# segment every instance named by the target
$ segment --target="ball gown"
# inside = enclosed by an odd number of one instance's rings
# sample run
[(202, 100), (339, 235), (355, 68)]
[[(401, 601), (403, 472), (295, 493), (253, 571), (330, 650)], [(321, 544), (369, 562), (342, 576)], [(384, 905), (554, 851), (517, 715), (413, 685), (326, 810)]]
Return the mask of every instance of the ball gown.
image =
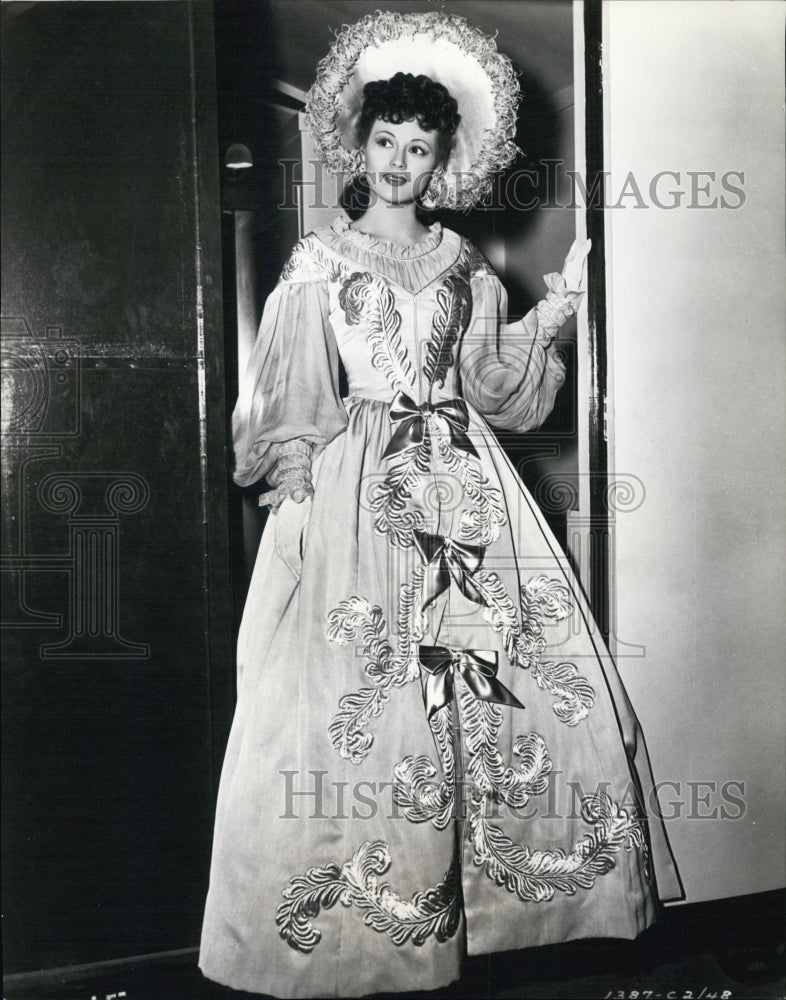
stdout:
[[(250, 486), (271, 471), (278, 444), (298, 438), (314, 443), (313, 502), (285, 502), (266, 524), (248, 594), (238, 644), (238, 700), (220, 785), (200, 962), (205, 976), (238, 989), (284, 997), (321, 997), (432, 989), (458, 978), (462, 957), (588, 937), (634, 938), (655, 920), (658, 899), (679, 895), (678, 880), (654, 798), (652, 777), (639, 725), (569, 563), (490, 428), (525, 432), (541, 425), (565, 376), (544, 309), (507, 324), (505, 290), (487, 261), (468, 241), (436, 223), (422, 242), (406, 248), (363, 234), (339, 220), (297, 243), (269, 300), (233, 418), (237, 483)], [(339, 364), (345, 369), (349, 394), (339, 395)], [(559, 294), (562, 278), (555, 273), (545, 280)]]

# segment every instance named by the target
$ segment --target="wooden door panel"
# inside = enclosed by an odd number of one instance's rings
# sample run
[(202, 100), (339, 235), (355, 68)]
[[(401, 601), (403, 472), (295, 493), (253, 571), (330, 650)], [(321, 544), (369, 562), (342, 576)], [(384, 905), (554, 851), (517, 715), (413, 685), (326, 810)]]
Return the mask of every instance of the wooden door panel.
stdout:
[(225, 415), (220, 290), (220, 235), (211, 10), (205, 3), (43, 3), (4, 15), (3, 262), (3, 550), (4, 948), (7, 974), (196, 946), (208, 871), (215, 774), (230, 707), (216, 708), (212, 692), (231, 688), (230, 602), (226, 536)]

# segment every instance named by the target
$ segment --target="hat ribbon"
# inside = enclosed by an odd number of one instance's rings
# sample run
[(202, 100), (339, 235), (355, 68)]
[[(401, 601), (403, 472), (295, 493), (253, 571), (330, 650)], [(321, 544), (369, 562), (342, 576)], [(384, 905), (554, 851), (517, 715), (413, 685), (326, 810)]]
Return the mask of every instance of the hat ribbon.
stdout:
[(428, 720), (441, 708), (452, 700), (454, 689), (454, 675), (456, 670), (477, 700), (521, 708), (526, 707), (497, 679), (498, 665), (498, 655), (496, 651), (467, 649), (455, 650), (440, 646), (419, 646), (419, 660), (421, 668), (421, 679), (424, 703)]

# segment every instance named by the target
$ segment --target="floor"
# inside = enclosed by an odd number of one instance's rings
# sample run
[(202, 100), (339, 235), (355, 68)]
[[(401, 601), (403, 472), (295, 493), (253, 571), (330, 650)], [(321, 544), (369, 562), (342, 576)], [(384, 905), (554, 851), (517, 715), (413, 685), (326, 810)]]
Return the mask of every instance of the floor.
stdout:
[[(463, 978), (444, 991), (406, 995), (408, 1000), (597, 1000), (779, 1000), (786, 997), (784, 935), (786, 892), (772, 893), (667, 909), (659, 923), (635, 942), (608, 940), (582, 941), (467, 960)], [(194, 953), (175, 958), (165, 967), (129, 969), (108, 978), (92, 977), (44, 985), (5, 982), (4, 1000), (247, 1000), (260, 1000), (259, 995), (244, 994), (205, 981), (196, 967)], [(392, 994), (390, 999), (402, 1000), (402, 994)]]

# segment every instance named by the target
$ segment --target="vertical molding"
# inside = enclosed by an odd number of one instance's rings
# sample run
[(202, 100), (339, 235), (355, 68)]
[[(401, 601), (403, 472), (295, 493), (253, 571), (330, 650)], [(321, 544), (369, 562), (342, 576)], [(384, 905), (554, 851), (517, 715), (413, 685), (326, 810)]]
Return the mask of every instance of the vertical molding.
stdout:
[(587, 582), (590, 602), (601, 634), (608, 641), (610, 616), (609, 585), (609, 524), (607, 498), (609, 463), (606, 423), (608, 360), (606, 329), (606, 297), (604, 191), (604, 103), (602, 66), (603, 44), (603, 0), (584, 0), (583, 15), (585, 62), (585, 142), (587, 203), (586, 210), (586, 229), (593, 246), (588, 262), (587, 326), (588, 336), (588, 429), (590, 578)]
[[(577, 315), (576, 372), (577, 394), (577, 507), (567, 514), (567, 547), (585, 590), (589, 592), (589, 565), (588, 561), (589, 539), (589, 408), (587, 402), (589, 398), (589, 337), (587, 296), (583, 297)], [(584, 0), (573, 0), (573, 71), (574, 169), (575, 177), (586, 179), (586, 154), (585, 143), (586, 121), (585, 83)], [(581, 242), (587, 238), (586, 208), (576, 196), (576, 187), (574, 186), (575, 220), (575, 238)]]
[(203, 556), (204, 624), (207, 645), (206, 682), (209, 693), (209, 734), (212, 764), (211, 780), (215, 792), (233, 712), (235, 660), (232, 639), (232, 586), (229, 559), (226, 408), (221, 260), (221, 203), (219, 178), (213, 5), (202, 0), (191, 0), (188, 5), (189, 56), (191, 84), (191, 149), (193, 176), (197, 345), (204, 552)]

